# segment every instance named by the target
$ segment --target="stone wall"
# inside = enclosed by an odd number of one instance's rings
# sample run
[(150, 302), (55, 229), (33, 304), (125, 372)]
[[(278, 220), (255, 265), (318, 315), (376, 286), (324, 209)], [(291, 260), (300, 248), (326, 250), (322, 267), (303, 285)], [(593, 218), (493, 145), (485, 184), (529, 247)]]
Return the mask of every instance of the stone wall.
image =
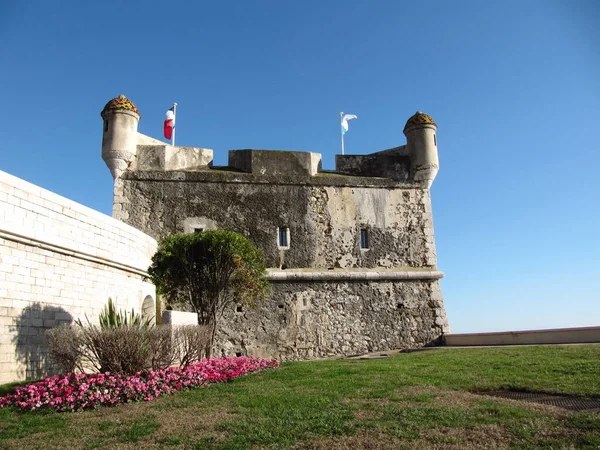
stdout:
[(0, 383), (43, 376), (53, 370), (47, 356), (44, 334), (46, 330), (63, 323), (71, 323), (78, 319), (96, 321), (99, 312), (105, 305), (109, 297), (116, 301), (118, 307), (137, 310), (155, 300), (155, 290), (153, 285), (142, 280), (156, 249), (156, 241), (143, 233), (121, 222), (0, 171)]
[(366, 155), (336, 155), (335, 159), (336, 165), (336, 171), (343, 173), (360, 176), (381, 177), (387, 178), (398, 181), (409, 181), (414, 174), (411, 171), (411, 161), (406, 146), (402, 146)]
[[(419, 189), (387, 179), (322, 174), (306, 178), (261, 177), (250, 174), (215, 170), (194, 172), (127, 172), (115, 184), (114, 216), (158, 239), (172, 233), (194, 231), (194, 227), (229, 229), (243, 234), (265, 251), (269, 267), (302, 268), (314, 267), (325, 268), (435, 267), (436, 259), (430, 195), (428, 190)], [(278, 248), (277, 231), (281, 228), (290, 230), (290, 249)], [(365, 230), (369, 237), (368, 251), (360, 248), (360, 230)]]
[[(286, 360), (319, 358), (426, 345), (432, 343), (449, 330), (438, 281), (443, 274), (437, 270), (430, 192), (406, 180), (331, 173), (311, 173), (308, 169), (295, 172), (288, 168), (301, 163), (296, 154), (280, 156), (287, 160), (276, 177), (262, 170), (267, 164), (274, 165), (281, 152), (242, 151), (233, 153), (237, 171), (230, 168), (208, 168), (191, 172), (127, 171), (116, 181), (113, 216), (159, 239), (169, 234), (219, 228), (233, 230), (244, 235), (265, 252), (273, 289), (269, 300), (260, 308), (251, 311), (242, 305), (230, 305), (221, 321), (215, 349), (217, 354), (253, 354)], [(279, 230), (289, 230), (289, 247), (282, 248), (278, 241)], [(368, 248), (361, 248), (361, 230), (368, 234)], [(405, 156), (392, 149), (392, 157), (401, 160)], [(388, 158), (387, 151), (376, 158)]]
[(442, 277), (440, 272), (423, 272), (418, 280), (387, 280), (384, 276), (372, 281), (343, 280), (335, 281), (316, 281), (308, 279), (292, 282), (272, 282), (272, 294), (269, 301), (255, 309), (239, 305), (233, 305), (225, 311), (217, 338), (216, 354), (250, 354), (286, 360), (310, 359), (359, 354), (408, 347), (417, 347), (437, 343), (440, 336), (447, 331), (447, 321), (437, 278)]

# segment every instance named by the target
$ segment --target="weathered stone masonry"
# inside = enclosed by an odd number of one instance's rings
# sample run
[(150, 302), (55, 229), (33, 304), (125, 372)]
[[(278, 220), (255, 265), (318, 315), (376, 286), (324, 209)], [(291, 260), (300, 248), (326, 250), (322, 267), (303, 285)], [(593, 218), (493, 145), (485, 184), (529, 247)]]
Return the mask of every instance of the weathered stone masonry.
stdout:
[(217, 351), (225, 354), (240, 353), (275, 357), (281, 359), (307, 359), (346, 355), (362, 354), (366, 352), (406, 347), (417, 347), (431, 342), (438, 337), (446, 325), (441, 295), (437, 280), (426, 281), (416, 280), (403, 281), (382, 279), (374, 281), (317, 281), (273, 282), (273, 292), (270, 302), (258, 309), (244, 309), (240, 312), (232, 310), (227, 312), (222, 324)]
[[(321, 156), (315, 153), (256, 150), (230, 150), (228, 167), (211, 167), (212, 149), (174, 147), (137, 133), (137, 107), (121, 96), (108, 103), (102, 113), (104, 121), (103, 156), (115, 178), (113, 216), (159, 239), (171, 233), (221, 228), (240, 232), (265, 251), (273, 293), (267, 303), (256, 309), (247, 309), (238, 305), (225, 313), (218, 336), (217, 351), (227, 354), (255, 354), (283, 359), (302, 359), (342, 355), (429, 344), (449, 330), (438, 281), (443, 275), (437, 269), (430, 194), (429, 188), (438, 171), (436, 125), (429, 116), (417, 112), (406, 124), (407, 145), (368, 155), (337, 155), (335, 172), (321, 170)], [(289, 240), (283, 248), (278, 240), (283, 229)], [(368, 245), (361, 249), (361, 234)]]
[[(114, 216), (158, 239), (175, 232), (193, 232), (192, 224), (203, 225), (203, 229), (216, 228), (230, 229), (244, 234), (265, 251), (269, 267), (285, 267), (289, 269), (322, 268), (435, 267), (436, 259), (429, 191), (412, 189), (398, 185), (390, 180), (371, 178), (320, 176), (304, 179), (289, 179), (285, 181), (271, 177), (255, 177), (249, 174), (208, 170), (200, 172), (126, 172), (121, 179), (121, 195), (115, 198), (116, 209)], [(277, 245), (276, 228), (289, 227), (291, 242), (289, 250), (281, 251)], [(368, 250), (360, 250), (359, 245), (360, 229), (366, 230), (371, 244)]]

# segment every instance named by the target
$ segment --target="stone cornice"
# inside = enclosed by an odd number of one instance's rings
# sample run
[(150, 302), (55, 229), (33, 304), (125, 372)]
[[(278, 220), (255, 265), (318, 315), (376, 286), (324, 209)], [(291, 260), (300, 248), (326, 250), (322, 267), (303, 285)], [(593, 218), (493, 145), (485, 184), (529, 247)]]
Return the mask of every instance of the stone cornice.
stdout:
[(373, 281), (396, 280), (436, 280), (440, 279), (444, 276), (443, 272), (433, 269), (418, 269), (404, 270), (400, 269), (396, 270), (390, 269), (369, 269), (329, 270), (325, 269), (321, 270), (316, 269), (298, 270), (288, 270), (268, 269), (266, 279), (272, 282), (318, 281)]
[(247, 184), (284, 185), (309, 186), (363, 187), (368, 188), (400, 188), (407, 189), (418, 188), (418, 185), (411, 181), (395, 181), (387, 178), (356, 176), (330, 172), (321, 172), (313, 176), (300, 177), (259, 175), (220, 168), (207, 169), (192, 171), (125, 171), (121, 178), (126, 181), (167, 182), (218, 183)]
[(127, 264), (120, 263), (110, 259), (79, 251), (75, 249), (66, 247), (15, 233), (11, 231), (0, 229), (0, 238), (26, 245), (49, 251), (67, 256), (110, 267), (143, 277), (148, 275), (146, 271)]

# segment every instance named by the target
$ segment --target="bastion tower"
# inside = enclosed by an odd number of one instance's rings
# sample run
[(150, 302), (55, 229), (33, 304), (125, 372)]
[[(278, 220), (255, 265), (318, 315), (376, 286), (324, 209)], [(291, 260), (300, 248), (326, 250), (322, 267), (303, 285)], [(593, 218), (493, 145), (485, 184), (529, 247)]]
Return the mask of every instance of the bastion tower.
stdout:
[(102, 157), (109, 169), (114, 179), (119, 178), (136, 156), (137, 148), (137, 133), (140, 116), (137, 108), (134, 103), (127, 99), (123, 94), (107, 102), (101, 113), (103, 121), (102, 152)]
[(103, 156), (115, 180), (113, 216), (157, 239), (179, 232), (201, 232), (208, 229), (229, 229), (244, 235), (265, 252), (272, 291), (268, 301), (254, 309), (238, 303), (226, 311), (219, 325), (215, 348), (216, 354), (250, 354), (287, 360), (329, 357), (428, 345), (436, 342), (449, 330), (439, 282), (443, 275), (437, 267), (430, 189), (439, 168), (437, 145), (437, 127), (431, 116), (418, 112), (408, 119), (404, 128), (407, 144), (365, 155), (336, 155), (335, 171), (321, 169), (321, 154), (310, 152), (246, 149), (229, 151), (228, 166), (220, 167), (212, 165), (213, 150), (199, 147), (176, 147), (136, 132), (140, 114), (131, 101), (121, 96), (110, 101), (103, 110)]
[(420, 183), (421, 187), (426, 189), (430, 188), (438, 172), (439, 168), (436, 131), (437, 127), (433, 119), (429, 116), (419, 111), (416, 112), (407, 122), (403, 131), (407, 139), (407, 151), (411, 159), (411, 169), (415, 182)]

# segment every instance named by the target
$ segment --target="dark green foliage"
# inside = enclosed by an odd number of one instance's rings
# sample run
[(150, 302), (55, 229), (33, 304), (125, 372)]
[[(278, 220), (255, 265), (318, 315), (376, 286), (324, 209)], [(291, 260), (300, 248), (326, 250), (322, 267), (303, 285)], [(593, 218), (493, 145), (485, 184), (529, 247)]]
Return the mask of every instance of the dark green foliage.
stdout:
[(160, 243), (158, 250), (152, 259), (152, 264), (148, 270), (150, 280), (155, 284), (159, 292), (167, 297), (169, 304), (190, 306), (197, 314), (199, 324), (210, 326), (213, 338), (217, 322), (225, 307), (233, 301), (254, 305), (265, 298), (268, 292), (268, 283), (264, 278), (266, 262), (262, 251), (257, 248), (245, 237), (235, 232), (224, 230), (208, 230), (200, 233), (177, 234), (166, 237)]

